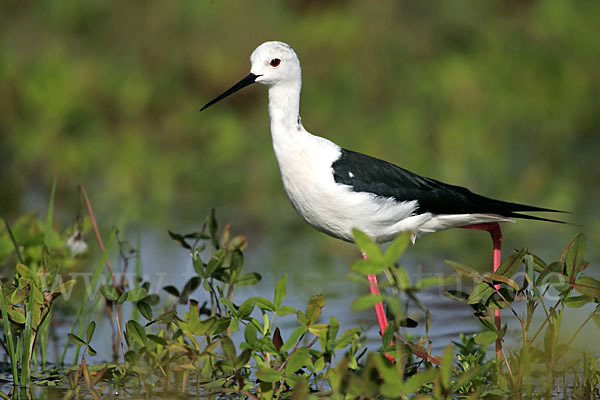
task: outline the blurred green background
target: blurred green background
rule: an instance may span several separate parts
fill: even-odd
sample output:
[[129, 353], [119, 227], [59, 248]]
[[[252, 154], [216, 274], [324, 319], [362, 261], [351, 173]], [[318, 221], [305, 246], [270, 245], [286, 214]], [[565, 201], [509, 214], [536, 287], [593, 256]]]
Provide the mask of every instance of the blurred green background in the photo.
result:
[[[200, 114], [198, 108], [248, 73], [250, 52], [265, 40], [281, 40], [292, 44], [302, 61], [304, 82], [301, 112], [306, 129], [346, 147], [386, 159], [420, 174], [467, 187], [490, 197], [572, 211], [565, 219], [585, 226], [565, 226], [524, 221], [516, 225], [505, 225], [505, 249], [525, 246], [552, 260], [576, 230], [588, 236], [588, 260], [596, 260], [599, 234], [600, 170], [597, 159], [600, 146], [600, 2], [557, 0], [451, 1], [178, 1], [108, 2], [99, 0], [38, 2], [4, 1], [0, 8], [0, 202], [11, 219], [26, 211], [46, 209], [52, 180], [58, 177], [57, 210], [63, 222], [72, 223], [79, 206], [76, 183], [85, 184], [102, 227], [117, 225], [126, 230], [184, 230], [200, 225], [211, 207], [217, 208], [221, 221], [234, 222], [234, 233], [247, 233], [251, 245], [264, 240], [279, 253], [269, 261], [282, 267], [289, 258], [308, 263], [331, 263], [357, 256], [354, 248], [310, 230], [293, 211], [283, 191], [269, 136], [266, 89], [255, 85]], [[468, 263], [489, 265], [491, 243], [484, 233], [465, 231], [458, 233], [445, 232], [419, 240], [413, 251], [420, 260], [449, 258]]]

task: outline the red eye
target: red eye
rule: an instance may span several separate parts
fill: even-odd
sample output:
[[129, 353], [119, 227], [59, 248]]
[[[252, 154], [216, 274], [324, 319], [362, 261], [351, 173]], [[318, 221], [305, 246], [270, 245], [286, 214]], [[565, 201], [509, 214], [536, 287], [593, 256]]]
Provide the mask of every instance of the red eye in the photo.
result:
[[273, 67], [277, 67], [280, 64], [281, 60], [277, 58], [275, 58], [270, 61], [270, 65]]

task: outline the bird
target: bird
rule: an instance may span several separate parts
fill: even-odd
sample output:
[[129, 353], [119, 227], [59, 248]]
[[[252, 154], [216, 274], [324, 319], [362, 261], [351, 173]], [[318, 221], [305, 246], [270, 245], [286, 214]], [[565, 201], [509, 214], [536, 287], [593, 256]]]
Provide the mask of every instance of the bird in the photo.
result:
[[[491, 234], [493, 243], [493, 272], [500, 266], [502, 234], [499, 223], [525, 219], [562, 223], [562, 221], [526, 214], [521, 212], [563, 212], [558, 210], [498, 200], [474, 193], [468, 189], [418, 175], [389, 162], [342, 147], [325, 138], [311, 134], [304, 127], [299, 113], [302, 76], [299, 58], [291, 46], [281, 41], [269, 41], [259, 45], [250, 55], [251, 69], [248, 75], [202, 107], [202, 111], [243, 88], [255, 83], [268, 87], [268, 107], [273, 148], [286, 194], [298, 214], [312, 227], [333, 237], [349, 242], [353, 241], [353, 228], [362, 231], [377, 243], [385, 243], [405, 232], [410, 232], [413, 244], [418, 237], [450, 228], [464, 228], [484, 230]], [[387, 320], [382, 303], [377, 303], [375, 309], [381, 334], [385, 331]], [[379, 294], [376, 275], [368, 275], [371, 293]], [[495, 323], [500, 330], [500, 310], [495, 310]], [[500, 358], [501, 344], [499, 338], [496, 344], [496, 353]]]

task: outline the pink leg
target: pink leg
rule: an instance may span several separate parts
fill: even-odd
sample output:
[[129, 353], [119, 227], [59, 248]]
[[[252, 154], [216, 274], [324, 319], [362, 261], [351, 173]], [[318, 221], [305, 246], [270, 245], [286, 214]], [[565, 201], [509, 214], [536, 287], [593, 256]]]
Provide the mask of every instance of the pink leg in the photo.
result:
[[[374, 306], [380, 330], [382, 337], [384, 333], [387, 326], [387, 320], [382, 302], [379, 302]], [[370, 290], [371, 294], [379, 295], [380, 293], [378, 287], [376, 275], [371, 274], [367, 276], [370, 286]], [[393, 357], [386, 353], [386, 357], [391, 361], [395, 361], [394, 357]], [[363, 258], [367, 260], [367, 255], [363, 253]]]
[[[483, 224], [479, 224], [464, 226], [460, 228], [484, 230], [488, 231], [492, 237], [493, 245], [493, 272], [495, 273], [499, 267], [501, 262], [501, 249], [502, 235], [499, 223], [485, 223]], [[500, 309], [494, 311], [495, 323], [499, 332], [501, 328], [501, 324]], [[502, 346], [499, 338], [496, 342], [496, 354], [498, 359], [500, 359], [502, 354]], [[497, 291], [501, 286], [498, 284], [494, 286]]]
[[[375, 304], [375, 310], [381, 334], [383, 335], [387, 326], [387, 320], [383, 306], [382, 302]], [[380, 294], [378, 287], [376, 275], [367, 275], [370, 285], [370, 293], [378, 295]]]

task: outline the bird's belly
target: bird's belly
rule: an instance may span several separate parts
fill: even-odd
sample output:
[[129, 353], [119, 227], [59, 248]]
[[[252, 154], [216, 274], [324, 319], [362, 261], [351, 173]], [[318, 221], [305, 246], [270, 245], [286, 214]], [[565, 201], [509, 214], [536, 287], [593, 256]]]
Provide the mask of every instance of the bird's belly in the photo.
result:
[[414, 228], [409, 224], [402, 225], [402, 221], [410, 219], [416, 207], [412, 202], [405, 202], [399, 203], [392, 199], [380, 198], [370, 193], [360, 192], [354, 192], [349, 186], [336, 183], [331, 176], [330, 181], [317, 179], [293, 179], [282, 174], [285, 190], [293, 206], [306, 222], [318, 230], [345, 241], [352, 241], [352, 229], [356, 228], [366, 233], [376, 241], [384, 242], [393, 238], [399, 233]]
[[291, 182], [284, 178], [283, 181], [285, 190], [292, 205], [304, 220], [313, 227], [318, 230], [328, 234], [334, 237], [349, 241], [351, 240], [351, 228], [346, 227], [351, 221], [350, 215], [341, 207], [337, 208], [332, 205], [337, 203], [336, 198], [329, 193], [330, 191], [314, 183], [310, 185], [302, 185], [295, 182]]

